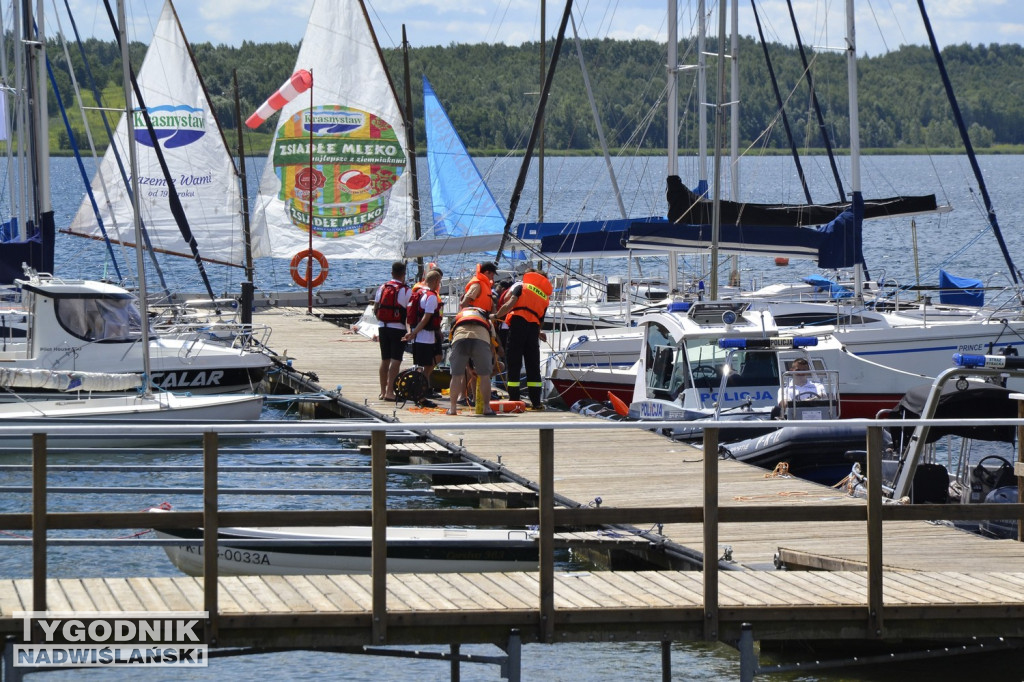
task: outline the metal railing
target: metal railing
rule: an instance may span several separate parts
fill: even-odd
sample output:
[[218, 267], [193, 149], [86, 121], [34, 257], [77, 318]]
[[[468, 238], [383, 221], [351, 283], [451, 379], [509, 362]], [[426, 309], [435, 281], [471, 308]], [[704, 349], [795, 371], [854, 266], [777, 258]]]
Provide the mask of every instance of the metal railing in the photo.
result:
[[[388, 639], [386, 528], [390, 525], [535, 525], [539, 527], [539, 585], [537, 608], [541, 641], [555, 642], [554, 575], [554, 534], [556, 527], [591, 527], [633, 524], [703, 523], [702, 556], [718, 557], [720, 524], [727, 523], [825, 521], [858, 521], [866, 524], [867, 585], [865, 617], [869, 634], [882, 635], [886, 613], [883, 597], [883, 521], [970, 519], [981, 520], [1016, 518], [1024, 522], [1024, 504], [885, 504], [882, 488], [883, 423], [872, 420], [845, 420], [866, 427], [867, 475], [867, 505], [831, 504], [720, 506], [719, 497], [718, 428], [713, 424], [704, 426], [703, 497], [701, 506], [556, 508], [554, 468], [555, 431], [650, 428], [651, 422], [578, 422], [456, 423], [459, 431], [527, 429], [538, 432], [538, 507], [523, 509], [388, 509], [386, 445], [388, 433], [455, 428], [455, 423], [410, 424], [311, 422], [261, 422], [260, 436], [299, 432], [318, 437], [338, 431], [370, 433], [371, 508], [367, 510], [285, 510], [221, 511], [220, 506], [220, 438], [253, 433], [252, 424], [103, 425], [46, 425], [52, 436], [74, 433], [120, 433], [130, 437], [153, 432], [202, 437], [202, 511], [155, 514], [148, 512], [49, 512], [47, 505], [47, 435], [30, 426], [0, 427], [0, 437], [32, 435], [32, 500], [30, 513], [0, 513], [0, 530], [32, 530], [32, 611], [47, 611], [47, 531], [130, 528], [203, 529], [204, 606], [210, 617], [207, 637], [216, 640], [219, 614], [217, 546], [218, 528], [229, 526], [360, 525], [372, 527], [372, 642], [383, 645]], [[711, 560], [703, 564], [703, 629], [705, 640], [719, 640], [719, 561]], [[1024, 433], [1024, 418], [963, 420], [968, 425], [1011, 425]], [[817, 428], [837, 422], [804, 420], [791, 426]], [[907, 419], [900, 426], [914, 426], [940, 420]], [[658, 422], [659, 426], [671, 428], [694, 425], [690, 422]], [[758, 427], [758, 423], [735, 422], [731, 428]]]

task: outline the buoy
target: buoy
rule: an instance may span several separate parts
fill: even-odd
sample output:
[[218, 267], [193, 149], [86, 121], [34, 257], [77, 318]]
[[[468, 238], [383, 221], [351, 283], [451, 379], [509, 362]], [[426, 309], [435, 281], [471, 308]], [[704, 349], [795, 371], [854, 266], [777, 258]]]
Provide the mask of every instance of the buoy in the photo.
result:
[[526, 405], [524, 401], [507, 400], [490, 400], [490, 406], [493, 411], [497, 413], [521, 413], [526, 411]]
[[608, 399], [617, 414], [624, 416], [628, 416], [629, 412], [628, 406], [619, 398], [610, 391], [608, 391]]
[[[329, 267], [327, 258], [321, 253], [315, 250], [305, 250], [295, 254], [291, 261], [290, 268], [291, 275], [296, 284], [303, 288], [316, 288], [323, 284], [327, 277]], [[307, 278], [307, 274], [302, 273], [299, 269], [299, 265], [308, 258], [317, 261], [320, 266], [320, 271], [310, 282]], [[312, 263], [307, 264], [307, 273], [312, 275]]]
[[786, 257], [775, 257], [775, 264], [778, 266], [788, 266], [790, 260]]

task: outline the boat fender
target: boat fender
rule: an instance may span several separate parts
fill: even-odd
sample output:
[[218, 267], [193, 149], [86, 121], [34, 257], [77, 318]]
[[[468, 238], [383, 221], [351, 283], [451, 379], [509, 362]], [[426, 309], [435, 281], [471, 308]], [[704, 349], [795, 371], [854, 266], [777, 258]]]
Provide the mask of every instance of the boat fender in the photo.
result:
[[521, 413], [526, 411], [526, 405], [524, 401], [507, 400], [490, 400], [490, 406], [493, 411], [499, 413]]
[[[329, 266], [327, 259], [323, 254], [316, 250], [308, 249], [299, 252], [293, 256], [290, 265], [290, 272], [294, 282], [302, 288], [313, 288], [318, 287], [323, 284], [326, 279], [328, 274]], [[319, 273], [310, 281], [299, 269], [299, 265], [307, 259], [316, 260], [320, 267]], [[308, 267], [307, 272], [311, 271], [312, 263]]]
[[618, 415], [624, 416], [628, 416], [629, 412], [629, 407], [619, 398], [612, 392], [608, 390], [608, 398], [612, 407]]

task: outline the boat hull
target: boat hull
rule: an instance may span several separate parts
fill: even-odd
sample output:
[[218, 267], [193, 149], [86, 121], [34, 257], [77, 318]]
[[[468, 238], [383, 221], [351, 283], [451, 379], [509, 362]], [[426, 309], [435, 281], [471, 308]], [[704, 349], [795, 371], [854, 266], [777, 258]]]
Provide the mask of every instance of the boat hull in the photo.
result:
[[[91, 398], [83, 400], [51, 400], [0, 404], [0, 426], [38, 427], [39, 432], [47, 433], [47, 447], [66, 448], [88, 448], [108, 445], [131, 446], [162, 444], [174, 438], [165, 434], [124, 434], [124, 425], [137, 425], [209, 422], [254, 422], [259, 420], [262, 410], [263, 400], [261, 395], [196, 396], [164, 393], [146, 396]], [[6, 436], [3, 441], [3, 448], [23, 448], [31, 446], [31, 436]], [[54, 433], [52, 426], [64, 427], [82, 427], [82, 431]]]
[[[223, 529], [218, 536], [221, 541], [232, 541], [218, 547], [218, 571], [220, 575], [302, 575], [325, 574], [370, 574], [371, 568], [370, 527], [340, 527], [311, 529]], [[400, 528], [388, 528], [387, 567], [389, 572], [418, 572], [433, 573], [458, 572], [534, 571], [538, 564], [538, 548], [534, 533], [524, 530], [513, 530]], [[201, 545], [166, 545], [164, 549], [173, 564], [187, 575], [202, 576], [204, 558]], [[201, 530], [155, 531], [161, 539], [201, 539]]]

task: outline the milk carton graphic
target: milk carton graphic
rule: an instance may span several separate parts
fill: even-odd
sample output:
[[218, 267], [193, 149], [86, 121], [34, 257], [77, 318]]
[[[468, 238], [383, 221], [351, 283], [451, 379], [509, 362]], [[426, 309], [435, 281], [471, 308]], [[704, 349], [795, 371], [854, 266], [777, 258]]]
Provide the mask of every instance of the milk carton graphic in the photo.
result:
[[290, 222], [303, 231], [313, 230], [315, 236], [325, 238], [342, 238], [367, 232], [378, 226], [385, 217], [390, 190], [404, 171], [407, 163], [405, 154], [391, 124], [372, 113], [340, 105], [324, 105], [298, 111], [279, 128], [274, 148], [273, 164], [281, 183], [279, 197], [285, 203]]

